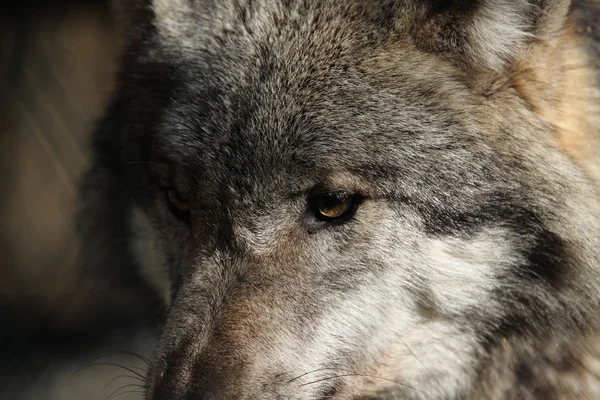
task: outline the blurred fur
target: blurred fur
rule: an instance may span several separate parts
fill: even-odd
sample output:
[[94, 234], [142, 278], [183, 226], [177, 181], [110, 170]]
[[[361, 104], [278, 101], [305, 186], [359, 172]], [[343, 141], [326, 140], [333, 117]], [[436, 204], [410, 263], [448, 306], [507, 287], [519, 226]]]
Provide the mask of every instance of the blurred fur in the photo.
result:
[[138, 377], [115, 365], [138, 368], [148, 365], [126, 351], [150, 355], [156, 343], [156, 334], [152, 322], [159, 307], [151, 303], [152, 292], [144, 289], [144, 284], [123, 282], [124, 275], [112, 276], [105, 269], [84, 268], [78, 257], [79, 239], [73, 230], [77, 206], [77, 185], [89, 162], [89, 134], [107, 102], [114, 77], [114, 65], [120, 41], [114, 31], [111, 16], [101, 2], [70, 0], [46, 3], [34, 0], [0, 5], [0, 202], [0, 327], [0, 399], [37, 400], [105, 400], [114, 392], [131, 384], [143, 385]]

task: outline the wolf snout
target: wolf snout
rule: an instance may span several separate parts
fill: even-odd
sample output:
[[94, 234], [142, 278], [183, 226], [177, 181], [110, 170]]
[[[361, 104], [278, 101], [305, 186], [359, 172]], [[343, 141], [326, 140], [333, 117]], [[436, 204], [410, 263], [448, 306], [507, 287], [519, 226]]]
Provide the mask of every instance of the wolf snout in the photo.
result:
[[171, 380], [162, 380], [153, 389], [148, 392], [147, 400], [219, 400], [220, 398], [208, 387], [204, 388], [196, 386], [185, 388], [178, 387], [178, 382], [174, 382]]
[[180, 377], [165, 376], [150, 390], [148, 391], [147, 400], [218, 400], [222, 398], [218, 396], [214, 390], [214, 383], [210, 384], [195, 380], [192, 384], [185, 384]]
[[239, 397], [236, 395], [232, 396], [235, 392], [236, 387], [235, 383], [239, 382], [239, 372], [241, 368], [238, 364], [234, 365], [226, 362], [218, 362], [223, 360], [218, 354], [203, 353], [199, 358], [188, 357], [192, 351], [190, 347], [184, 346], [181, 350], [173, 352], [165, 357], [163, 362], [155, 364], [151, 370], [146, 400], [222, 400]]
[[181, 396], [175, 395], [170, 394], [170, 392], [163, 393], [159, 393], [155, 392], [150, 399], [155, 400], [217, 400], [217, 397], [209, 393], [196, 392], [185, 394]]

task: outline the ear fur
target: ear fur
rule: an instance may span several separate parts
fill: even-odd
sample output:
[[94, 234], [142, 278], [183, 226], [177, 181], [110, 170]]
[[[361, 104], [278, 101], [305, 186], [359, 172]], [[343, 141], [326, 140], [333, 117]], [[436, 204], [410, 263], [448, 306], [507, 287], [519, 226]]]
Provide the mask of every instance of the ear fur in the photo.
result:
[[[398, 26], [402, 31], [409, 30], [408, 34], [414, 43], [423, 50], [443, 55], [463, 67], [479, 70], [489, 70], [502, 71], [531, 44], [537, 41], [550, 39], [559, 33], [565, 24], [571, 4], [570, 0], [373, 0], [371, 7], [383, 7], [393, 3], [401, 12], [402, 16], [398, 20]], [[209, 2], [201, 7], [203, 12], [197, 11], [199, 3], [188, 0], [112, 0], [117, 14], [130, 23], [132, 15], [142, 9], [149, 11], [144, 15], [151, 15], [153, 24], [164, 38], [176, 38], [177, 42], [184, 46], [194, 36], [194, 32], [199, 29], [208, 29], [211, 20], [232, 17], [218, 13], [215, 7], [218, 2]]]
[[564, 25], [571, 4], [571, 0], [424, 0], [414, 2], [414, 20], [411, 36], [418, 46], [428, 51], [442, 54], [462, 66], [477, 69], [503, 70], [511, 60], [518, 56], [519, 52], [533, 42], [550, 38], [557, 34]]

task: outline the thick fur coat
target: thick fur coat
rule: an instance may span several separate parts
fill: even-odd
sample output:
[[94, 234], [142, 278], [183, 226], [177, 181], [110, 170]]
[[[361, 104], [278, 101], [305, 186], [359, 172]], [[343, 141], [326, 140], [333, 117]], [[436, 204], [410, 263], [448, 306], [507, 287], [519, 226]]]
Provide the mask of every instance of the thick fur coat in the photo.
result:
[[[138, 277], [152, 286], [168, 308], [161, 339], [153, 357], [146, 387], [146, 400], [215, 399], [600, 399], [600, 93], [597, 1], [533, 0], [373, 0], [246, 0], [140, 0], [122, 8], [127, 44], [113, 101], [95, 135], [95, 161], [83, 187], [82, 229], [89, 268], [108, 274]], [[130, 237], [111, 250], [111, 237]]]

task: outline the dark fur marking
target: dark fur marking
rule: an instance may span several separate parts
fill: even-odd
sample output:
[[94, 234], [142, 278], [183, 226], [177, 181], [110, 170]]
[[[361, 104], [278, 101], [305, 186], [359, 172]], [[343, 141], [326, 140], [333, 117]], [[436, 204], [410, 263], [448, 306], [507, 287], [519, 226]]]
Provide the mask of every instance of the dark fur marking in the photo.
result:
[[543, 229], [536, 237], [535, 244], [528, 255], [528, 265], [521, 270], [528, 280], [539, 280], [546, 283], [556, 290], [560, 289], [565, 283], [565, 275], [569, 272], [568, 257], [568, 247], [561, 238], [547, 229]]
[[[496, 291], [495, 295], [506, 314], [499, 319], [498, 323], [485, 334], [483, 339], [484, 347], [488, 350], [496, 344], [500, 338], [507, 338], [516, 337], [524, 333], [541, 329], [548, 333], [560, 328], [558, 322], [568, 325], [571, 329], [582, 328], [586, 324], [573, 317], [567, 321], [560, 315], [567, 306], [558, 300], [553, 310], [540, 298], [531, 296], [530, 292], [546, 293], [546, 296], [554, 298], [558, 292], [562, 291], [569, 282], [566, 277], [569, 272], [567, 254], [567, 247], [557, 235], [539, 226], [533, 226], [533, 231], [539, 230], [525, 255], [527, 262], [514, 271], [515, 276], [499, 277], [500, 281], [507, 284]], [[553, 325], [541, 327], [542, 321], [553, 321]], [[522, 282], [517, 288], [514, 281]], [[539, 317], [546, 314], [544, 318]]]

